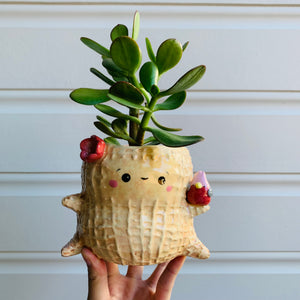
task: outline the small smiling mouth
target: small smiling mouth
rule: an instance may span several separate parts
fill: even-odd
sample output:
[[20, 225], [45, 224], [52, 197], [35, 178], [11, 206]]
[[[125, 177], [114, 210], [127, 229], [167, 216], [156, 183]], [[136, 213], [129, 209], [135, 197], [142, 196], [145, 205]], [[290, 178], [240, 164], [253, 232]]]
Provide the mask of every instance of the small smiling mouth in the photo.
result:
[[149, 178], [147, 177], [141, 177], [142, 180], [147, 180]]

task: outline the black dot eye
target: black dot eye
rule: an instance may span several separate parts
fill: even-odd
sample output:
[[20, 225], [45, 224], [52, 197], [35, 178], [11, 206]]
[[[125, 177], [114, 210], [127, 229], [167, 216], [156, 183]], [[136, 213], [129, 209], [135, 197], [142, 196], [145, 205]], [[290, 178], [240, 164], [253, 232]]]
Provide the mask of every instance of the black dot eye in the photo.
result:
[[131, 178], [130, 174], [126, 173], [122, 175], [122, 181], [127, 182], [129, 182]]
[[165, 184], [166, 180], [164, 176], [162, 176], [158, 178], [158, 183], [161, 185]]

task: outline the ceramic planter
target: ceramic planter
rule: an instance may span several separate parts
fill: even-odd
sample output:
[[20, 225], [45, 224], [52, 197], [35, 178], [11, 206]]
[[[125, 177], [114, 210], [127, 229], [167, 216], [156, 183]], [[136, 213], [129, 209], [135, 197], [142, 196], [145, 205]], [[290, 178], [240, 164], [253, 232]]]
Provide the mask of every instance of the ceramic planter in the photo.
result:
[[[69, 256], [78, 254], [84, 246], [88, 247], [99, 257], [118, 264], [129, 265], [145, 265], [161, 263], [170, 260], [179, 255], [184, 255], [204, 259], [209, 257], [209, 251], [196, 236], [193, 224], [193, 217], [206, 211], [210, 208], [205, 201], [198, 205], [187, 203], [187, 191], [191, 184], [195, 185], [193, 181], [193, 170], [191, 158], [187, 148], [169, 148], [161, 145], [134, 147], [98, 143], [92, 147], [82, 146], [81, 157], [86, 160], [82, 167], [82, 192], [63, 198], [63, 205], [74, 210], [77, 214], [77, 230], [73, 238], [62, 250], [62, 256]], [[203, 175], [196, 189], [203, 187], [203, 191], [208, 191], [209, 187], [204, 174]], [[98, 151], [99, 156], [89, 160], [90, 155]], [[195, 196], [191, 191], [190, 198]], [[206, 194], [206, 199], [211, 198]], [[193, 199], [189, 201], [193, 203]]]

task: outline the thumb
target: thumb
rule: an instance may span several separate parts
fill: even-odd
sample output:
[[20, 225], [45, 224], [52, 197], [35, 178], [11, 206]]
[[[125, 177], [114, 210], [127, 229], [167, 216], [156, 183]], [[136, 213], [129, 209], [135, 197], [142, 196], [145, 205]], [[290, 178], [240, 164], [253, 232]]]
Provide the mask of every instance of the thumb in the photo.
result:
[[88, 283], [89, 289], [88, 300], [96, 300], [109, 299], [109, 294], [107, 274], [107, 270], [106, 265], [104, 260], [100, 259], [93, 254], [92, 251], [86, 248], [83, 248], [81, 254], [86, 263], [88, 270]]

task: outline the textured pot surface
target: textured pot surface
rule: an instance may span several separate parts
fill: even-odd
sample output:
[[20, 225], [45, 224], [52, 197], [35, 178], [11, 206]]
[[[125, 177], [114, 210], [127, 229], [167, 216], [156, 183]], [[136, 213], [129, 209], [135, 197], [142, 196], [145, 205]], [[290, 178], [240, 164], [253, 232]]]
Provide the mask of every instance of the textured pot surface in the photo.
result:
[[95, 162], [82, 164], [82, 193], [63, 198], [63, 204], [77, 212], [77, 230], [73, 238], [62, 250], [62, 256], [68, 256], [80, 253], [83, 246], [90, 248], [99, 257], [118, 264], [131, 265], [144, 265], [161, 263], [180, 255], [186, 255], [199, 258], [209, 258], [209, 251], [196, 236], [193, 224], [193, 217], [209, 209], [209, 205], [198, 207], [188, 204], [186, 200], [186, 190], [193, 177], [193, 169], [190, 155], [187, 148], [170, 148], [163, 146], [150, 146], [134, 147], [107, 145], [103, 157]]

